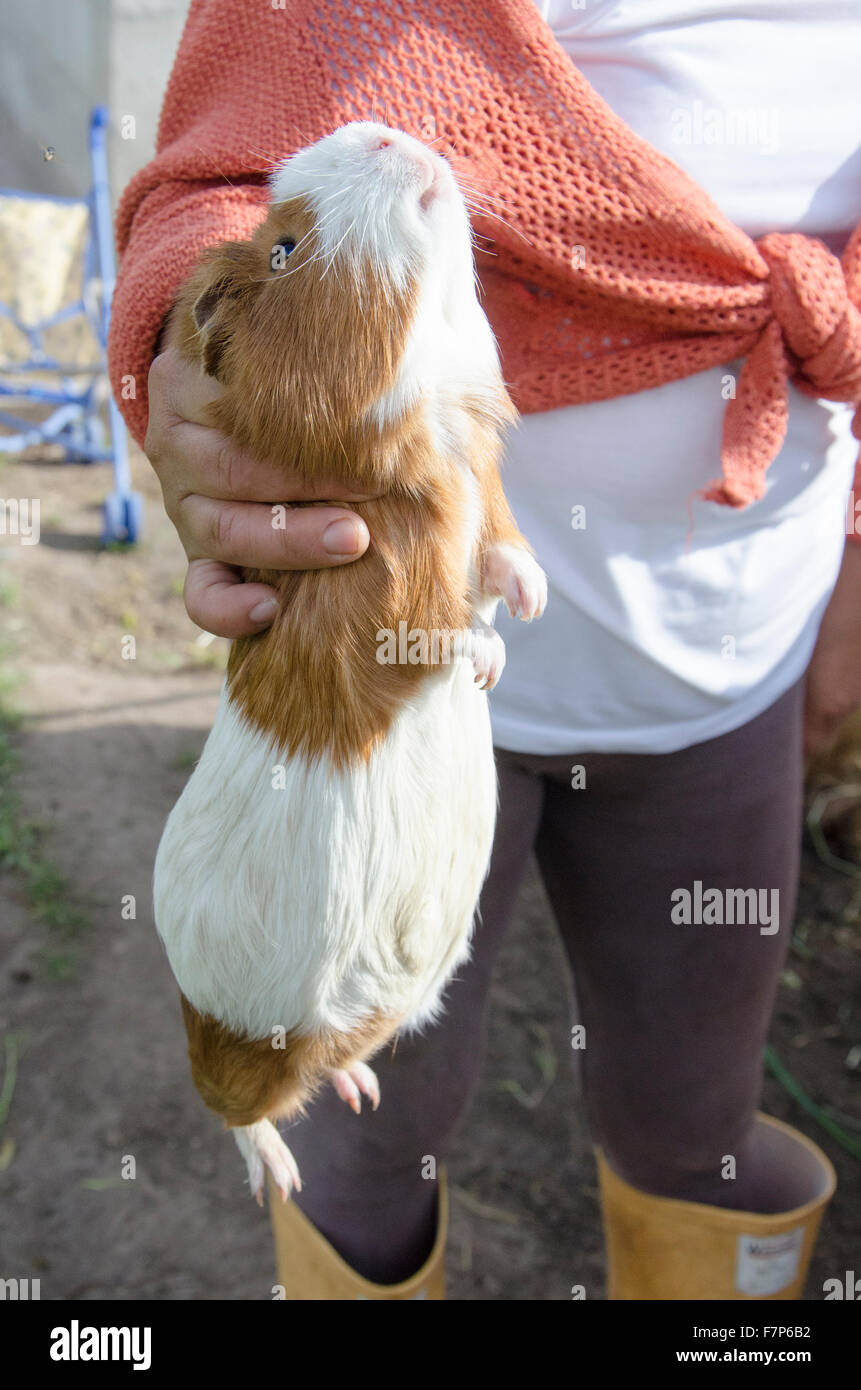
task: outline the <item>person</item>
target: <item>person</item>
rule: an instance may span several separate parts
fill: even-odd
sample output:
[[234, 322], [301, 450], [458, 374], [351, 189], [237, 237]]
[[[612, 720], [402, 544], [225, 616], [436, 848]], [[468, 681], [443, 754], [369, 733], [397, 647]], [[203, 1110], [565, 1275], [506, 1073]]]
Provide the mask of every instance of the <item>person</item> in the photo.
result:
[[[507, 380], [528, 405], [507, 446], [503, 479], [517, 519], [549, 576], [550, 600], [542, 623], [520, 627], [500, 617], [509, 659], [490, 701], [501, 793], [497, 832], [469, 964], [460, 971], [441, 1023], [377, 1059], [384, 1106], [357, 1122], [334, 1096], [322, 1095], [289, 1137], [300, 1168], [319, 1176], [282, 1211], [274, 1211], [282, 1282], [289, 1298], [442, 1297], [445, 1186], [426, 1177], [440, 1171], [481, 1069], [491, 971], [530, 855], [534, 850], [576, 984], [585, 1102], [597, 1151], [612, 1298], [799, 1297], [819, 1220], [834, 1188], [833, 1169], [810, 1139], [760, 1114], [763, 1047], [790, 932], [798, 878], [803, 755], [828, 747], [842, 719], [861, 702], [860, 550], [844, 522], [858, 446], [849, 405], [791, 384], [785, 437], [751, 506], [725, 507], [706, 488], [719, 466], [724, 412], [745, 370], [741, 355], [697, 359], [690, 335], [667, 376], [647, 385], [569, 394], [544, 409], [501, 311], [524, 287], [512, 272], [488, 304]], [[658, 0], [646, 7], [600, 0], [580, 9], [560, 0], [499, 0], [482, 8], [445, 5], [453, 34], [481, 58], [509, 35], [521, 70], [558, 74], [568, 62], [631, 131], [681, 168], [750, 239], [798, 231], [844, 256], [861, 211], [860, 93], [852, 63], [861, 25], [835, 0], [813, 8], [799, 0]], [[194, 226], [194, 246], [247, 233], [261, 217], [259, 175], [242, 175], [242, 139], [224, 136], [253, 83], [276, 83], [256, 57], [263, 20], [248, 7], [196, 0], [170, 82], [156, 160], [124, 196], [119, 218], [122, 253], [109, 355], [115, 384], [134, 361], [151, 361], [146, 399], [122, 404], [156, 471], [189, 562], [184, 601], [195, 623], [228, 639], [264, 630], [276, 610], [272, 590], [241, 580], [240, 567], [309, 568], [353, 563], [372, 541], [342, 481], [304, 490], [284, 464], [245, 456], [208, 425], [206, 409], [220, 389], [155, 341], [170, 296], [194, 247], [164, 252], [164, 236]], [[406, 52], [392, 36], [432, 22], [381, 2], [371, 23], [306, 4], [288, 5], [293, 61], [304, 81], [334, 62], [331, 31], [364, 35], [381, 63]], [[311, 102], [257, 134], [256, 151], [284, 158], [319, 114]], [[270, 527], [272, 501], [327, 499], [290, 512], [286, 530]], [[398, 92], [386, 87], [386, 112], [399, 113]], [[428, 110], [447, 112], [445, 96], [429, 94]], [[495, 205], [506, 226], [519, 227], [510, 207]]]

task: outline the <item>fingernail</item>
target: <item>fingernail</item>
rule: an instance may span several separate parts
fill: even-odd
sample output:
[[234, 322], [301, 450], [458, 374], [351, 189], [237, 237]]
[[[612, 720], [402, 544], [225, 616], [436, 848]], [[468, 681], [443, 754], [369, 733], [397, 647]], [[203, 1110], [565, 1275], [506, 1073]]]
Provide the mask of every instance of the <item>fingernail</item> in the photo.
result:
[[251, 621], [255, 623], [263, 623], [270, 622], [274, 617], [278, 608], [277, 600], [273, 598], [267, 598], [258, 603], [251, 611], [249, 615]]
[[363, 548], [363, 530], [358, 521], [343, 518], [330, 524], [323, 534], [322, 541], [324, 549], [331, 555], [354, 555]]

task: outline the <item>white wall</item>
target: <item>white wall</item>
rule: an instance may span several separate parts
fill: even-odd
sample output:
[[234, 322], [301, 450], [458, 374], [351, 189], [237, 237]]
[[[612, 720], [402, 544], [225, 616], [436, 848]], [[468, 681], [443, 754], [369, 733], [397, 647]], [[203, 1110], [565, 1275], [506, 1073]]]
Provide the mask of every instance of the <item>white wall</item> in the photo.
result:
[[[109, 147], [113, 205], [131, 175], [152, 157], [161, 102], [187, 9], [187, 0], [0, 0], [0, 186], [79, 197], [89, 189], [88, 120], [92, 105], [107, 103], [113, 117]], [[134, 116], [135, 139], [120, 138], [122, 117]], [[40, 147], [53, 147], [56, 154], [47, 162]]]
[[[162, 100], [188, 8], [188, 0], [112, 0], [113, 20], [111, 26], [108, 58], [110, 83], [108, 101], [112, 116], [111, 172], [112, 188], [120, 192], [133, 173], [152, 157]], [[122, 117], [128, 114], [135, 116], [136, 136], [134, 140], [123, 140], [118, 133]]]

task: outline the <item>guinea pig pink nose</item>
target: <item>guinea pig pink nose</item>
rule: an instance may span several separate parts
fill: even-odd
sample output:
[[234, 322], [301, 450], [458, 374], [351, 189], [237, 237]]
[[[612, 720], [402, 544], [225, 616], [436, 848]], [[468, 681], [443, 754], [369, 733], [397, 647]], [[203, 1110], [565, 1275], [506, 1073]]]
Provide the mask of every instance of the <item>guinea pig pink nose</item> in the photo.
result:
[[426, 194], [437, 182], [437, 169], [431, 157], [418, 142], [396, 132], [374, 137], [370, 146], [371, 152], [392, 148], [414, 166], [419, 168], [423, 176], [422, 195]]

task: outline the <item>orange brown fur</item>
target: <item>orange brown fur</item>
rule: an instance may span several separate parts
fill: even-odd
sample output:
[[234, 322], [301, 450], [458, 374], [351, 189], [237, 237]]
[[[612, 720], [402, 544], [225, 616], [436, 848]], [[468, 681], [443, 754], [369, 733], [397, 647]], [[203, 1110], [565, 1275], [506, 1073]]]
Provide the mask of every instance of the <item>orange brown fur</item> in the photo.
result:
[[499, 469], [500, 444], [498, 431], [503, 425], [516, 422], [517, 413], [507, 394], [502, 402], [503, 413], [489, 415], [481, 403], [466, 399], [465, 406], [470, 418], [473, 441], [470, 458], [472, 469], [478, 481], [481, 504], [481, 521], [478, 543], [478, 572], [483, 578], [485, 557], [490, 547], [501, 544], [511, 544], [532, 553], [532, 548], [520, 532], [505, 496]]
[[276, 1038], [253, 1040], [233, 1031], [210, 1015], [202, 1015], [180, 994], [194, 1084], [207, 1106], [223, 1117], [228, 1128], [252, 1124], [264, 1118], [291, 1118], [301, 1112], [304, 1103], [314, 1094], [326, 1072], [371, 1056], [395, 1031], [398, 1020], [376, 1015], [349, 1033], [328, 1032], [324, 1038], [286, 1036], [283, 1047], [275, 1045]]
[[366, 555], [346, 567], [309, 573], [255, 571], [253, 577], [278, 589], [282, 602], [272, 626], [260, 636], [240, 639], [233, 644], [228, 669], [232, 697], [250, 721], [271, 735], [277, 748], [294, 753], [325, 754], [336, 767], [359, 757], [366, 758], [385, 736], [396, 713], [429, 674], [428, 665], [379, 663], [376, 633], [381, 629], [398, 630], [399, 620], [421, 630], [461, 630], [469, 625], [471, 607], [467, 586], [455, 587], [445, 579], [457, 571], [457, 553], [463, 530], [463, 491], [456, 478], [447, 478], [418, 494], [396, 494], [354, 506], [357, 513], [366, 520], [372, 540]]

